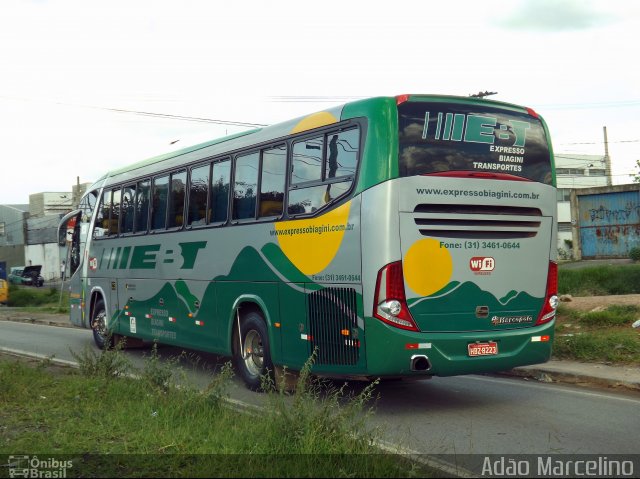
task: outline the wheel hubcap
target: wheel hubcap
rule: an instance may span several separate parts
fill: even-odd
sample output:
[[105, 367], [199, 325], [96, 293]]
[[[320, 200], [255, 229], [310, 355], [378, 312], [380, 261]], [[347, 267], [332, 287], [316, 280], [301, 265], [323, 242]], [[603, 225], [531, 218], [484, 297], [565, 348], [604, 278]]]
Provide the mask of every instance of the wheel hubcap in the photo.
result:
[[106, 314], [104, 311], [100, 311], [96, 316], [93, 321], [92, 327], [100, 336], [104, 337], [106, 333], [106, 322], [105, 320]]
[[253, 329], [246, 334], [243, 346], [244, 348], [244, 362], [247, 369], [250, 373], [256, 376], [261, 375], [264, 362], [264, 352], [261, 338], [258, 332]]

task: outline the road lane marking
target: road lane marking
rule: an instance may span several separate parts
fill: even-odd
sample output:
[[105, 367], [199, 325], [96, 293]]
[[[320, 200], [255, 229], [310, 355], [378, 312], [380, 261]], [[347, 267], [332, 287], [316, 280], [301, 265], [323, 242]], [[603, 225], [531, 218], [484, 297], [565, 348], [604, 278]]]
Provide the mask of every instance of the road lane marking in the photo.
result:
[[[555, 383], [547, 383], [541, 384], [522, 381], [518, 382], [508, 378], [502, 379], [467, 375], [469, 376], [457, 376], [461, 379], [464, 378], [479, 381], [484, 381], [510, 385], [520, 387], [527, 387], [537, 389], [552, 386], [567, 386], [571, 384]], [[600, 393], [571, 389], [564, 387], [560, 389], [564, 392], [591, 397], [614, 399], [626, 402], [630, 402], [636, 404], [640, 403], [640, 398], [636, 399], [622, 396], [618, 396], [610, 394]]]

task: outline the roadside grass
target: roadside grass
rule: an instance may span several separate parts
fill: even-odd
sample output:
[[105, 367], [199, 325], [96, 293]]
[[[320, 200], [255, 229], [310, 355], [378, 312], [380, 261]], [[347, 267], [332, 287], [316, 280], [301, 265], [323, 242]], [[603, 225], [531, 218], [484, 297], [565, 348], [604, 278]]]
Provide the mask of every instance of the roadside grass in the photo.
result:
[[602, 310], [587, 312], [579, 312], [561, 304], [558, 309], [555, 338], [553, 348], [553, 358], [621, 364], [640, 364], [640, 333], [632, 328], [632, 323], [640, 317], [640, 306], [610, 306]]
[[564, 269], [560, 267], [558, 273], [558, 288], [559, 294], [571, 294], [577, 296], [606, 295], [636, 294], [640, 293], [640, 265], [630, 264], [632, 265], [609, 265], [594, 267], [587, 267], [580, 269]]
[[38, 288], [30, 286], [19, 286], [11, 284], [9, 288], [9, 295], [7, 305], [11, 307], [21, 307], [25, 311], [30, 312], [65, 313], [69, 313], [69, 292], [65, 289], [62, 293], [54, 287], [48, 287]]
[[142, 371], [136, 371], [118, 349], [99, 353], [89, 349], [76, 354], [81, 366], [79, 370], [54, 366], [50, 361], [28, 362], [0, 357], [0, 454], [62, 455], [73, 463], [73, 475], [109, 477], [200, 477], [420, 477], [436, 475], [401, 456], [383, 453], [372, 445], [382, 434], [381, 429], [366, 427], [366, 419], [375, 405], [374, 384], [355, 395], [309, 376], [310, 362], [300, 376], [292, 395], [266, 381], [266, 407], [258, 411], [239, 411], [226, 402], [233, 372], [229, 363], [214, 375], [205, 390], [187, 384], [177, 363], [161, 361], [154, 347]]

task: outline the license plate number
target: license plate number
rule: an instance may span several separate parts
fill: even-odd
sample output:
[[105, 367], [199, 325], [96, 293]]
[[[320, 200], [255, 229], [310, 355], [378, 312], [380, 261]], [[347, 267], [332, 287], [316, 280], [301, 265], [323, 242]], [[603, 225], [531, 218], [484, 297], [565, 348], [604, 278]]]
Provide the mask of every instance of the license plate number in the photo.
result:
[[486, 343], [473, 343], [468, 345], [468, 355], [473, 357], [474, 356], [478, 356], [497, 355], [498, 351], [497, 344], [496, 342], [488, 342]]

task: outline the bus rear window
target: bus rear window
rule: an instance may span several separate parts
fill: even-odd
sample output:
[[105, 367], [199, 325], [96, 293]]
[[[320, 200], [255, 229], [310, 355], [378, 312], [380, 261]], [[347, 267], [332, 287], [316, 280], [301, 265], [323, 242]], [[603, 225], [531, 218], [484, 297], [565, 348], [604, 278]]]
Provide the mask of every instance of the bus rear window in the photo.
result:
[[528, 114], [481, 105], [440, 103], [405, 102], [399, 105], [399, 169], [401, 177], [453, 171], [466, 171], [499, 173], [517, 176], [533, 181], [552, 185], [552, 177], [550, 153], [544, 129], [540, 120]]

